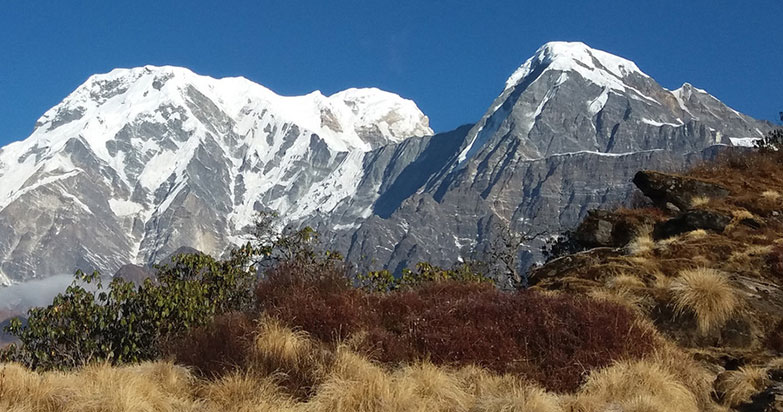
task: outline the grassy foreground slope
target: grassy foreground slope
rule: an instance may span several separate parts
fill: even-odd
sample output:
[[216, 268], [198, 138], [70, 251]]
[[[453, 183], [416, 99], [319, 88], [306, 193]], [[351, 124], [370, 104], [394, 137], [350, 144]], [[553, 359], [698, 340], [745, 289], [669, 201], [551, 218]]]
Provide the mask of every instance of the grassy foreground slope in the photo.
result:
[[[652, 200], [650, 204], [591, 214], [574, 234], [569, 248], [579, 252], [560, 255], [530, 272], [530, 290], [509, 292], [496, 289], [479, 274], [423, 266], [402, 282], [394, 282], [381, 273], [368, 277], [362, 288], [347, 277], [344, 265], [334, 259], [303, 259], [291, 253], [266, 270], [249, 295], [232, 288], [232, 305], [225, 304], [223, 289], [209, 288], [193, 302], [212, 302], [213, 307], [189, 327], [145, 336], [155, 350], [134, 349], [140, 356], [128, 362], [110, 350], [90, 352], [105, 355], [67, 360], [72, 367], [58, 367], [59, 354], [19, 353], [0, 366], [0, 411], [633, 411], [774, 411], [783, 381], [783, 289], [783, 175], [779, 175], [783, 156], [772, 150], [729, 155], [682, 174], [643, 173], [638, 184]], [[199, 266], [186, 289], [198, 291], [201, 280], [227, 282], [226, 270], [239, 280], [244, 272], [207, 259], [208, 267]], [[124, 310], [104, 313], [121, 320], [145, 299], [108, 301]], [[73, 319], [58, 317], [71, 302], [63, 299], [45, 315], [68, 327]], [[138, 326], [170, 321], [154, 313]], [[55, 349], [80, 354], [66, 338]], [[147, 283], [152, 297], [169, 296]], [[28, 348], [46, 349], [45, 339]], [[79, 327], [90, 329], [90, 322], [80, 322]], [[127, 296], [135, 296], [131, 289], [122, 289]]]
[[[0, 410], [18, 411], [445, 411], [528, 411], [603, 410], [610, 404], [637, 408], [645, 406], [663, 407], [662, 411], [698, 411], [700, 400], [693, 394], [702, 388], [688, 386], [701, 381], [702, 376], [691, 376], [690, 362], [676, 353], [658, 353], [645, 359], [620, 362], [591, 375], [577, 393], [563, 394], [548, 392], [535, 383], [515, 375], [493, 373], [475, 366], [439, 367], [424, 361], [390, 367], [371, 361], [355, 349], [350, 342], [329, 349], [301, 332], [294, 332], [272, 319], [262, 319], [255, 328], [242, 368], [208, 379], [194, 375], [194, 370], [165, 361], [118, 367], [97, 363], [71, 372], [34, 372], [15, 364], [0, 366]], [[297, 386], [317, 383], [310, 397], [297, 396]]]

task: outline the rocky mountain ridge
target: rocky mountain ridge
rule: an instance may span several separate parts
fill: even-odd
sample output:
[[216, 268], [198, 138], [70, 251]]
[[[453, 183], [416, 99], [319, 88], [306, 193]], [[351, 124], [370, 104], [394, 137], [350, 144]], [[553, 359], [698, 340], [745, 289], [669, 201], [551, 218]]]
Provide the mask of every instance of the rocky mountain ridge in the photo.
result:
[[0, 149], [0, 284], [93, 267], [111, 273], [125, 263], [151, 263], [184, 245], [217, 255], [242, 240], [256, 210], [269, 209], [279, 212], [289, 223], [314, 225], [330, 243], [356, 263], [371, 256], [376, 265], [397, 269], [423, 259], [446, 265], [458, 258], [479, 255], [499, 230], [556, 232], [576, 224], [591, 208], [623, 202], [631, 191], [630, 179], [639, 168], [676, 169], [713, 155], [715, 145], [743, 144], [766, 133], [770, 125], [736, 112], [706, 92], [686, 84], [676, 91], [665, 90], [630, 61], [575, 43], [552, 42], [543, 46], [507, 80], [504, 90], [477, 124], [433, 136], [426, 116], [410, 101], [376, 89], [352, 89], [327, 97], [317, 92], [298, 97], [282, 97], [243, 78], [216, 80], [174, 67], [124, 69], [93, 77], [39, 120], [31, 137]]

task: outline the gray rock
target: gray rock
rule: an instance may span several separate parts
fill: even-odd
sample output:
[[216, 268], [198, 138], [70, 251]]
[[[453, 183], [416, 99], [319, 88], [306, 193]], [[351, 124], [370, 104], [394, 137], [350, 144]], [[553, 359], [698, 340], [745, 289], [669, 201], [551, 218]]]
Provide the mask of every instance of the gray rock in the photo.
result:
[[[688, 85], [674, 91], [667, 91], [628, 62], [579, 45], [567, 45], [590, 59], [578, 62], [554, 45], [546, 45], [516, 74], [478, 123], [434, 136], [404, 138], [387, 127], [400, 124], [399, 107], [352, 131], [339, 121], [339, 109], [318, 111], [316, 129], [281, 119], [273, 107], [255, 101], [234, 110], [208, 88], [198, 88], [180, 68], [139, 68], [119, 77], [98, 76], [41, 118], [28, 151], [11, 160], [9, 147], [0, 150], [0, 183], [10, 176], [9, 165], [33, 158], [37, 170], [0, 208], [0, 283], [6, 278], [18, 281], [81, 269], [113, 273], [126, 263], [148, 266], [185, 245], [217, 256], [244, 240], [252, 211], [278, 209], [290, 224], [315, 226], [330, 248], [340, 250], [362, 267], [386, 267], [396, 272], [423, 259], [446, 266], [460, 259], [481, 258], [503, 231], [555, 234], [574, 227], [592, 209], [622, 205], [635, 190], [630, 180], [639, 169], [674, 171], [712, 157], [734, 137], [760, 137], [771, 125], [735, 112], [709, 94]], [[105, 120], [79, 108], [125, 98], [134, 87], [145, 87], [143, 102], [121, 102], [131, 115], [99, 144], [71, 129], [77, 124], [101, 125]], [[332, 133], [355, 132], [365, 149], [335, 149]], [[543, 237], [529, 242], [520, 255], [527, 265], [539, 259]], [[67, 133], [70, 140], [64, 147], [47, 147], [41, 133]], [[428, 119], [421, 112], [409, 134], [425, 135]], [[606, 242], [608, 226], [604, 223], [595, 234], [597, 243]], [[150, 164], [168, 171], [157, 180], [150, 178]], [[342, 103], [355, 114], [358, 99]], [[149, 111], [135, 112], [131, 108], [149, 107]]]
[[666, 239], [684, 233], [701, 229], [721, 233], [733, 218], [713, 211], [703, 210], [690, 210], [664, 222], [659, 223], [654, 226], [653, 237], [656, 240]]
[[693, 199], [698, 197], [709, 198], [722, 198], [729, 194], [728, 189], [721, 185], [689, 177], [667, 174], [654, 171], [645, 170], [637, 172], [633, 179], [633, 183], [648, 197], [656, 204], [664, 209], [669, 202], [681, 210], [686, 210], [690, 208]]

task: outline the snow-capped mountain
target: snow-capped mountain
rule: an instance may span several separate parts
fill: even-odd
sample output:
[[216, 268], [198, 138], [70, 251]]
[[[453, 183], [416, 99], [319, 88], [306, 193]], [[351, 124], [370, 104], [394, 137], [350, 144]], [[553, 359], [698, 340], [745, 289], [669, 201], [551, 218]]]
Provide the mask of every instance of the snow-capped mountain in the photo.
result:
[[[713, 155], [715, 146], [746, 142], [763, 136], [771, 125], [738, 113], [704, 91], [686, 84], [673, 92], [662, 87], [630, 61], [589, 47], [582, 43], [551, 42], [544, 45], [509, 77], [502, 91], [482, 118], [464, 134], [461, 144], [452, 151], [434, 174], [418, 181], [419, 186], [409, 191], [410, 197], [399, 201], [395, 209], [367, 220], [344, 244], [349, 250], [348, 257], [372, 256], [392, 268], [398, 269], [424, 259], [440, 264], [450, 264], [458, 257], [481, 257], [481, 252], [491, 246], [493, 233], [506, 227], [518, 232], [557, 234], [576, 225], [589, 209], [624, 204], [634, 189], [630, 178], [641, 168], [678, 169]], [[530, 260], [536, 260], [541, 241], [532, 243]]]
[[426, 118], [412, 101], [375, 89], [350, 89], [327, 97], [318, 92], [286, 98], [243, 78], [212, 79], [175, 67], [143, 67], [94, 76], [41, 118], [29, 139], [0, 148], [0, 283], [94, 267], [110, 273], [125, 263], [150, 263], [184, 245], [217, 255], [242, 239], [243, 230], [259, 209], [275, 209], [290, 222], [313, 225], [354, 261], [369, 258], [394, 270], [423, 258], [442, 265], [483, 250], [497, 228], [506, 225], [516, 230], [546, 229], [554, 233], [575, 224], [590, 208], [622, 202], [631, 191], [630, 178], [640, 167], [676, 168], [710, 155], [712, 146], [739, 143], [762, 136], [771, 126], [736, 112], [706, 92], [686, 84], [676, 91], [666, 90], [628, 60], [576, 43], [548, 42], [509, 77], [501, 93], [477, 124], [433, 136]]
[[[414, 136], [432, 135], [427, 119], [412, 101], [377, 89], [350, 89], [327, 97], [316, 91], [305, 96], [283, 97], [244, 78], [211, 79], [182, 68], [149, 66], [93, 76], [62, 102], [42, 115], [29, 139], [3, 147], [0, 155], [0, 282], [67, 271], [77, 267], [113, 270], [125, 262], [145, 263], [184, 245], [219, 254], [252, 220], [256, 210], [270, 207], [292, 221], [317, 213], [328, 213], [341, 201], [354, 195], [366, 152]], [[370, 210], [358, 210], [346, 220], [366, 218]]]

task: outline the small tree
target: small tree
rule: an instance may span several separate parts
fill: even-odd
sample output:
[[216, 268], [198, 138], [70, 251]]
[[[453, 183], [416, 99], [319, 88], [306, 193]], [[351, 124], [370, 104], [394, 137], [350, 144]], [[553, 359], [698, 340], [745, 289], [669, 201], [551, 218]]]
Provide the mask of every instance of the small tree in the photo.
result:
[[275, 266], [282, 262], [296, 262], [310, 264], [319, 264], [327, 260], [331, 261], [342, 260], [342, 256], [337, 252], [321, 249], [319, 234], [311, 226], [306, 226], [300, 229], [295, 229], [291, 226], [285, 226], [281, 231], [276, 228], [279, 217], [276, 212], [259, 212], [256, 219], [252, 232], [253, 239], [252, 246], [255, 250], [255, 262], [259, 269], [264, 270]]
[[522, 248], [530, 242], [548, 233], [544, 231], [534, 233], [526, 232], [515, 232], [511, 230], [509, 226], [504, 224], [495, 231], [496, 235], [491, 240], [488, 249], [483, 255], [483, 259], [489, 266], [491, 271], [498, 280], [499, 286], [503, 288], [520, 289], [527, 288], [528, 284], [527, 279], [527, 273], [522, 270], [522, 265], [520, 259]]
[[402, 276], [396, 277], [386, 269], [357, 274], [359, 285], [364, 289], [371, 292], [389, 292], [405, 288], [410, 288], [431, 282], [449, 281], [487, 283], [493, 283], [493, 280], [481, 273], [478, 269], [480, 265], [472, 263], [461, 263], [447, 269], [425, 262], [418, 262], [414, 270], [408, 268], [402, 269]]

